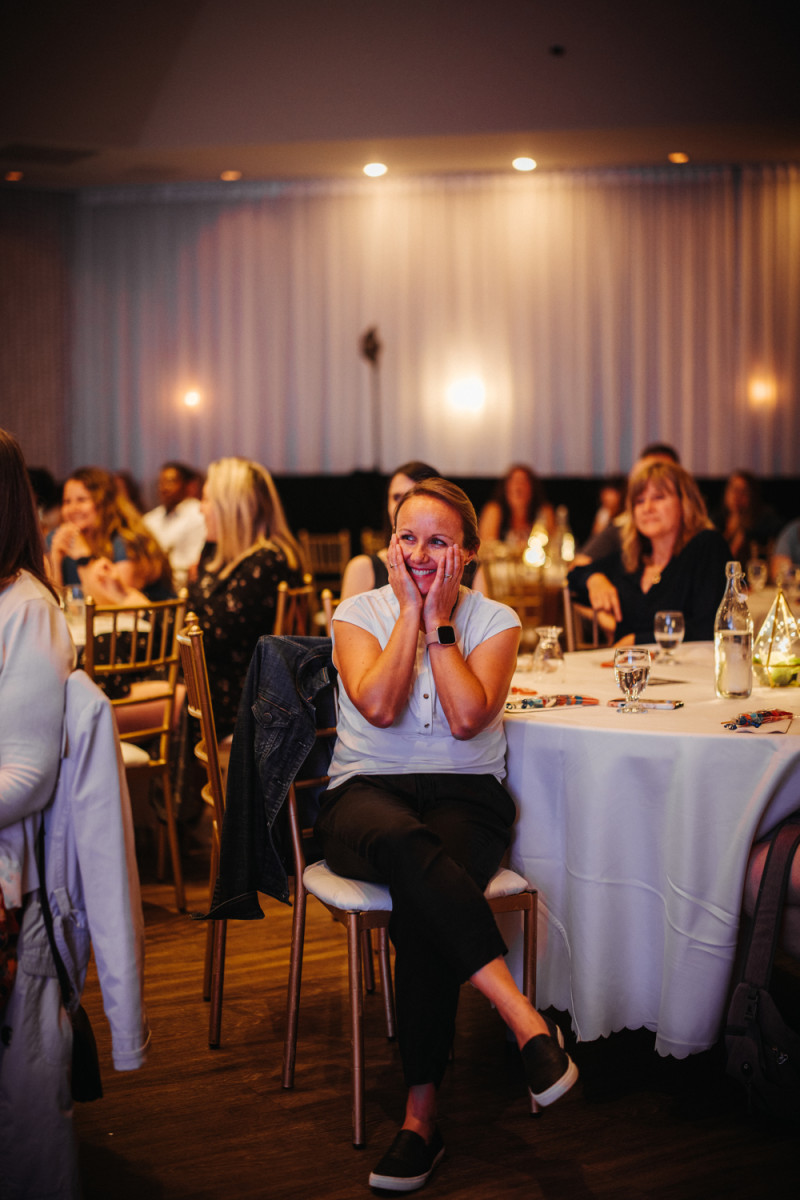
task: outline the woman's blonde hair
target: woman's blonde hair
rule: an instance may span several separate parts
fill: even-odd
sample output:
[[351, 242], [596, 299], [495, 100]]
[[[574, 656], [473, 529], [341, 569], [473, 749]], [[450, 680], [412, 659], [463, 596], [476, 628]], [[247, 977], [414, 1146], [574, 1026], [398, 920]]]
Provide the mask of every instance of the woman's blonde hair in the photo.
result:
[[204, 495], [214, 513], [217, 533], [216, 552], [207, 565], [209, 571], [228, 573], [236, 563], [260, 545], [271, 544], [282, 551], [291, 567], [305, 569], [303, 554], [290, 529], [272, 477], [264, 466], [241, 457], [228, 457], [209, 464]]
[[650, 540], [639, 533], [634, 520], [634, 510], [636, 502], [650, 482], [661, 487], [679, 497], [681, 509], [681, 523], [673, 548], [673, 556], [679, 553], [698, 532], [714, 527], [708, 516], [705, 502], [693, 477], [679, 464], [666, 459], [654, 460], [650, 459], [642, 462], [632, 470], [628, 483], [625, 514], [621, 537], [623, 567], [631, 574], [639, 569], [645, 556], [651, 552]]
[[132, 503], [118, 493], [115, 478], [108, 472], [98, 467], [82, 467], [71, 473], [66, 482], [73, 481], [81, 483], [90, 494], [97, 513], [97, 529], [85, 535], [92, 556], [113, 559], [113, 542], [116, 535], [120, 536], [125, 544], [127, 556], [140, 567], [147, 584], [160, 581], [171, 589], [172, 575], [168, 558], [158, 542], [145, 524], [141, 515]]

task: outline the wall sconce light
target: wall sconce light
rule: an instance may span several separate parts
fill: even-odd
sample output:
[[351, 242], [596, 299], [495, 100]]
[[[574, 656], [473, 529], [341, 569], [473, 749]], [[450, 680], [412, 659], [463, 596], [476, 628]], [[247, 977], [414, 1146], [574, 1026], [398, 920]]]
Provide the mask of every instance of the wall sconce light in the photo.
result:
[[766, 375], [760, 375], [749, 378], [747, 386], [747, 394], [750, 405], [754, 408], [766, 409], [774, 407], [777, 400], [777, 383], [774, 378]]
[[195, 408], [199, 406], [201, 399], [201, 395], [199, 391], [195, 389], [191, 389], [184, 394], [183, 401], [184, 405], [189, 408]]
[[388, 168], [385, 164], [378, 162], [367, 163], [363, 168], [363, 173], [371, 177], [380, 177], [387, 173]]
[[538, 166], [535, 159], [525, 156], [516, 157], [512, 162], [513, 168], [521, 172], [526, 172], [533, 171]]
[[447, 389], [447, 399], [451, 408], [462, 413], [476, 413], [481, 411], [485, 405], [486, 391], [483, 381], [476, 375], [452, 382]]

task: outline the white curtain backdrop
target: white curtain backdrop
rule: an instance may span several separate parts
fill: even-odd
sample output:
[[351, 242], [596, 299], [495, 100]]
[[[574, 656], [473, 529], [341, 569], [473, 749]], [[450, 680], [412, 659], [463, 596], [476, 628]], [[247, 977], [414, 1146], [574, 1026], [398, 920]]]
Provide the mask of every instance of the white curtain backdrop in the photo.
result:
[[[690, 469], [704, 476], [746, 466], [762, 475], [796, 475], [800, 450], [797, 392], [800, 369], [800, 168], [682, 169], [434, 178], [327, 184], [201, 185], [84, 192], [79, 203], [76, 241], [72, 460], [128, 468], [148, 481], [167, 457], [202, 465], [229, 452], [258, 458], [278, 473], [346, 472], [426, 457], [452, 475], [501, 475], [512, 461], [525, 460], [545, 475], [591, 475], [628, 467], [642, 445], [656, 439], [675, 443]], [[456, 410], [446, 396], [452, 382], [478, 376], [486, 399], [477, 411]], [[359, 353], [360, 336], [376, 325], [383, 348], [377, 375]], [[202, 393], [199, 406], [187, 409], [182, 398], [190, 387]]]

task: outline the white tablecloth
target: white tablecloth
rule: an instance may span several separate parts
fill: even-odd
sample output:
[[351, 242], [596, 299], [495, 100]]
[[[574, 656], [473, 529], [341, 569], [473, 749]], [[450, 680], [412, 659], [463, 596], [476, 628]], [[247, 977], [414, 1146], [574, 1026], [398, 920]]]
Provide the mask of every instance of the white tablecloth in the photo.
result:
[[[653, 674], [679, 682], [649, 688], [644, 698], [683, 698], [682, 709], [627, 716], [605, 705], [618, 695], [607, 650], [567, 655], [565, 691], [597, 696], [602, 706], [544, 711], [507, 718], [509, 787], [520, 814], [511, 862], [541, 891], [537, 1003], [570, 1011], [578, 1038], [590, 1040], [627, 1027], [656, 1030], [658, 1052], [682, 1057], [713, 1045], [719, 1033], [736, 944], [745, 870], [751, 843], [800, 806], [800, 691], [793, 689], [755, 690], [748, 702], [716, 700], [713, 687], [713, 648], [709, 642], [682, 646], [676, 667], [655, 666]], [[728, 732], [720, 724], [742, 710], [779, 707], [799, 714], [788, 734]], [[529, 676], [519, 675], [514, 682], [548, 691]]]

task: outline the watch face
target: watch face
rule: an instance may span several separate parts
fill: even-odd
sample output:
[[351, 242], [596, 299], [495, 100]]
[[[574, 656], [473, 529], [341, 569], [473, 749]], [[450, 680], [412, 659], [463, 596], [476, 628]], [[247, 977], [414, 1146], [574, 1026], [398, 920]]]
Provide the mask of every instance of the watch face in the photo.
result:
[[456, 639], [455, 632], [452, 626], [444, 625], [438, 627], [437, 632], [439, 644], [448, 645], [455, 644]]

